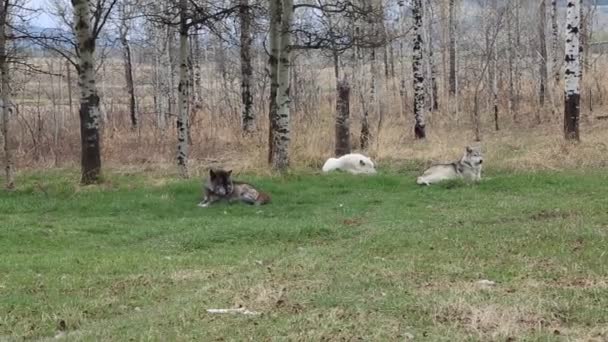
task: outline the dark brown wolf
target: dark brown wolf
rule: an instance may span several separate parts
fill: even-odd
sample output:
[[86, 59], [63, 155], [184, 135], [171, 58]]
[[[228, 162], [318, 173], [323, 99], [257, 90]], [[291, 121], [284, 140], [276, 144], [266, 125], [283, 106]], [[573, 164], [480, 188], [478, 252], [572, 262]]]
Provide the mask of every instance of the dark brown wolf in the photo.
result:
[[207, 207], [213, 203], [223, 200], [230, 202], [241, 201], [249, 204], [258, 205], [268, 204], [271, 200], [269, 195], [257, 190], [253, 185], [246, 183], [232, 180], [231, 175], [232, 171], [218, 170], [209, 170], [209, 176], [203, 187], [203, 200], [197, 205], [200, 207]]

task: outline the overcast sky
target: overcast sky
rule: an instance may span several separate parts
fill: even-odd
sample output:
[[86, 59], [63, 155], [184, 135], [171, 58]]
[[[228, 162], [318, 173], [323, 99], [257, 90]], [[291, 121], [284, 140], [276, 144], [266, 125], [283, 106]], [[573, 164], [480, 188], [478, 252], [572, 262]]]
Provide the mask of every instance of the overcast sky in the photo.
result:
[[46, 9], [48, 6], [47, 0], [28, 0], [29, 7], [33, 9], [41, 9], [44, 11], [40, 11], [35, 18], [32, 18], [31, 24], [37, 26], [44, 28], [52, 28], [57, 26], [51, 17], [46, 13]]

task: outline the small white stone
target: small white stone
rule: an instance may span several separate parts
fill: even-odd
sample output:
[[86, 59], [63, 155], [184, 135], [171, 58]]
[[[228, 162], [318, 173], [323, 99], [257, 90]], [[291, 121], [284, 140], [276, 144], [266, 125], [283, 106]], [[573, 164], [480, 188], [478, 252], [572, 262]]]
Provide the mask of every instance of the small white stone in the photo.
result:
[[484, 286], [495, 286], [496, 284], [495, 282], [490, 280], [484, 279], [482, 280], [476, 281], [477, 285]]

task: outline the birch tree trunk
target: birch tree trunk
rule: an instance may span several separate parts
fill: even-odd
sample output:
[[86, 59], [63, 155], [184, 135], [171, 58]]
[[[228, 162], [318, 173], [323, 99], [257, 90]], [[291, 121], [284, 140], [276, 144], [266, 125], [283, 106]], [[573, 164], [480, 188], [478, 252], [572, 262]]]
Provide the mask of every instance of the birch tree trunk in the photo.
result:
[[[546, 27], [546, 0], [540, 0], [539, 11], [538, 32], [540, 61], [539, 62], [539, 72], [540, 76], [539, 85], [539, 103], [542, 108], [545, 104], [546, 92], [546, 88], [548, 75], [546, 37], [545, 31]], [[537, 117], [537, 122], [540, 123], [540, 113]]]
[[430, 96], [429, 111], [436, 111], [439, 109], [438, 98], [438, 88], [436, 76], [437, 72], [434, 58], [433, 33], [433, 13], [431, 8], [431, 4], [430, 0], [429, 0], [426, 13], [427, 14], [426, 27], [426, 35], [428, 43], [427, 46], [428, 51], [427, 55], [428, 61], [428, 76], [430, 80], [430, 87], [429, 92]]
[[[490, 25], [489, 23], [486, 35], [486, 48], [489, 49], [488, 54], [491, 61], [491, 66], [489, 74], [490, 78], [492, 104], [494, 121], [494, 127], [497, 132], [499, 129], [499, 114], [498, 91], [498, 44], [489, 44], [490, 32]], [[500, 29], [499, 25], [500, 25], [499, 21], [498, 6], [497, 0], [491, 0], [491, 9], [493, 20], [494, 28], [497, 36]]]
[[239, 18], [240, 20], [240, 45], [241, 73], [241, 90], [242, 112], [241, 118], [242, 120], [242, 129], [244, 133], [250, 133], [255, 131], [255, 117], [253, 111], [252, 79], [253, 73], [251, 58], [251, 46], [253, 38], [252, 38], [250, 26], [251, 26], [251, 15], [249, 5], [249, 0], [240, 0]]
[[[377, 78], [376, 76], [377, 72], [377, 68], [376, 49], [372, 48], [370, 52], [370, 77], [369, 100], [369, 105], [365, 106], [364, 109], [362, 118], [361, 125], [360, 139], [361, 149], [366, 150], [368, 149], [371, 136], [370, 123], [369, 116], [370, 118], [370, 112], [374, 113], [377, 109], [377, 98], [376, 94], [377, 90]], [[375, 26], [372, 27], [372, 32], [375, 32]], [[375, 22], [372, 24], [375, 25]]]
[[188, 64], [189, 53], [188, 34], [189, 28], [187, 25], [187, 12], [188, 4], [187, 0], [180, 0], [179, 4], [180, 8], [179, 46], [179, 74], [178, 97], [177, 136], [178, 140], [177, 149], [177, 165], [179, 174], [183, 178], [188, 178], [188, 162], [189, 148], [188, 144], [189, 114], [189, 89]]
[[350, 135], [350, 87], [346, 78], [342, 79], [344, 80], [337, 81], [337, 101], [336, 105], [337, 109], [335, 127], [335, 152], [336, 158], [351, 152]]
[[290, 110], [291, 100], [290, 95], [291, 41], [291, 28], [293, 13], [293, 0], [282, 0], [282, 14], [280, 38], [279, 70], [277, 100], [276, 130], [273, 134], [273, 140], [274, 150], [272, 165], [275, 170], [284, 171], [289, 167], [290, 120]]
[[521, 5], [520, 0], [515, 0], [515, 59], [516, 61], [514, 66], [515, 86], [515, 94], [513, 98], [512, 104], [513, 112], [513, 120], [516, 124], [519, 120], [519, 113], [521, 93], [521, 89], [522, 69], [521, 65], [522, 57], [521, 48], [522, 50], [521, 37], [521, 28], [520, 7]]
[[100, 126], [101, 115], [99, 106], [100, 100], [96, 87], [95, 64], [95, 50], [96, 38], [91, 28], [90, 13], [91, 11], [88, 0], [71, 0], [74, 13], [74, 27], [77, 40], [77, 48], [79, 52], [78, 65], [78, 71], [80, 94], [80, 107], [79, 112], [80, 120], [81, 142], [81, 182], [84, 184], [92, 184], [99, 180], [101, 169]]
[[566, 140], [579, 140], [580, 101], [580, 86], [581, 66], [579, 45], [580, 45], [579, 37], [580, 31], [580, 4], [579, 0], [568, 0], [567, 7], [566, 32], [565, 57], [565, 97], [564, 120], [564, 132]]
[[449, 0], [448, 17], [449, 60], [449, 93], [450, 97], [455, 97], [456, 93], [456, 32], [456, 28], [455, 9], [455, 0]]
[[0, 101], [2, 120], [2, 130], [5, 171], [5, 187], [8, 191], [14, 189], [14, 168], [12, 152], [12, 148], [10, 145], [10, 136], [12, 132], [10, 128], [10, 82], [7, 51], [8, 15], [9, 0], [3, 0], [0, 4]]
[[[125, 8], [123, 10], [119, 32], [119, 37], [123, 51], [123, 60], [126, 84], [129, 101], [129, 108], [131, 127], [134, 131], [138, 125], [138, 119], [136, 111], [136, 104], [134, 84], [133, 75], [132, 60], [130, 44], [128, 40], [129, 25], [126, 17]], [[125, 3], [123, 6], [127, 6]]]
[[277, 95], [279, 84], [279, 59], [281, 51], [281, 37], [280, 30], [282, 11], [282, 0], [270, 0], [270, 31], [269, 35], [270, 45], [269, 63], [270, 83], [269, 106], [269, 136], [268, 163], [272, 165], [275, 157], [275, 132], [278, 128], [277, 124], [278, 124], [277, 112], [278, 108], [277, 103]]
[[422, 0], [412, 0], [412, 13], [414, 20], [413, 33], [414, 37], [412, 57], [414, 100], [414, 116], [415, 120], [414, 133], [416, 139], [423, 139], [426, 137], [425, 126], [425, 92], [424, 81], [423, 58], [422, 49], [423, 41], [422, 37], [423, 19], [423, 9]]
[[559, 34], [557, 16], [558, 15], [557, 8], [557, 0], [551, 0], [551, 13], [552, 35], [552, 57], [553, 61], [552, 66], [552, 71], [556, 86], [560, 81], [560, 65], [558, 64], [559, 42]]
[[71, 72], [73, 65], [68, 61], [65, 62], [66, 72], [66, 78], [68, 94], [69, 110], [70, 120], [74, 117], [73, 103], [72, 86], [72, 79], [71, 75], [73, 74]]
[[579, 3], [579, 51], [580, 67], [579, 65], [580, 71], [580, 81], [582, 82], [584, 74], [583, 70], [586, 63], [585, 56], [587, 45], [586, 47], [587, 39], [587, 20], [586, 16], [584, 12], [584, 0], [580, 0]]
[[192, 42], [193, 48], [191, 55], [191, 59], [193, 71], [193, 75], [192, 78], [193, 80], [191, 97], [193, 97], [194, 108], [199, 111], [202, 107], [202, 85], [201, 78], [202, 76], [201, 55], [200, 38], [198, 32], [190, 38]]
[[[492, 76], [492, 82], [493, 104], [493, 108], [495, 128], [496, 132], [500, 130], [499, 123], [499, 110], [498, 87], [498, 44], [495, 43], [492, 55], [492, 61], [493, 65], [492, 67], [493, 71]], [[494, 7], [495, 11], [495, 16], [497, 13], [497, 9], [498, 8]], [[493, 3], [496, 4], [496, 2]], [[498, 20], [498, 18], [495, 19]]]
[[515, 49], [513, 37], [513, 17], [512, 2], [507, 3], [507, 40], [508, 46], [507, 50], [508, 66], [508, 85], [509, 89], [508, 106], [508, 113], [510, 117], [512, 114], [515, 119], [514, 108], [515, 97], [514, 80], [514, 49]]

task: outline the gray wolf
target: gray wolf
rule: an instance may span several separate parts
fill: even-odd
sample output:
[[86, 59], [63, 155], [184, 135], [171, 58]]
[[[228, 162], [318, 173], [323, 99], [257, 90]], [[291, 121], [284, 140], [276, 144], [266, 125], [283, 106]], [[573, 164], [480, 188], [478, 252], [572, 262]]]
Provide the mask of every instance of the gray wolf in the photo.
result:
[[483, 159], [481, 148], [477, 147], [471, 147], [467, 146], [464, 155], [460, 160], [446, 164], [439, 164], [429, 167], [421, 176], [417, 178], [417, 184], [422, 185], [428, 185], [442, 181], [461, 178], [477, 182], [481, 179], [481, 175]]
[[271, 199], [269, 195], [258, 190], [253, 185], [243, 182], [233, 181], [231, 176], [232, 170], [216, 170], [210, 169], [208, 178], [203, 186], [203, 200], [197, 205], [200, 207], [207, 207], [216, 202], [223, 200], [230, 202], [240, 201], [249, 204], [260, 205], [269, 203]]
[[342, 156], [338, 158], [329, 158], [325, 163], [322, 168], [322, 172], [329, 172], [335, 170], [340, 170], [354, 174], [375, 174], [376, 172], [375, 166], [372, 160], [368, 157], [358, 153], [350, 153]]

